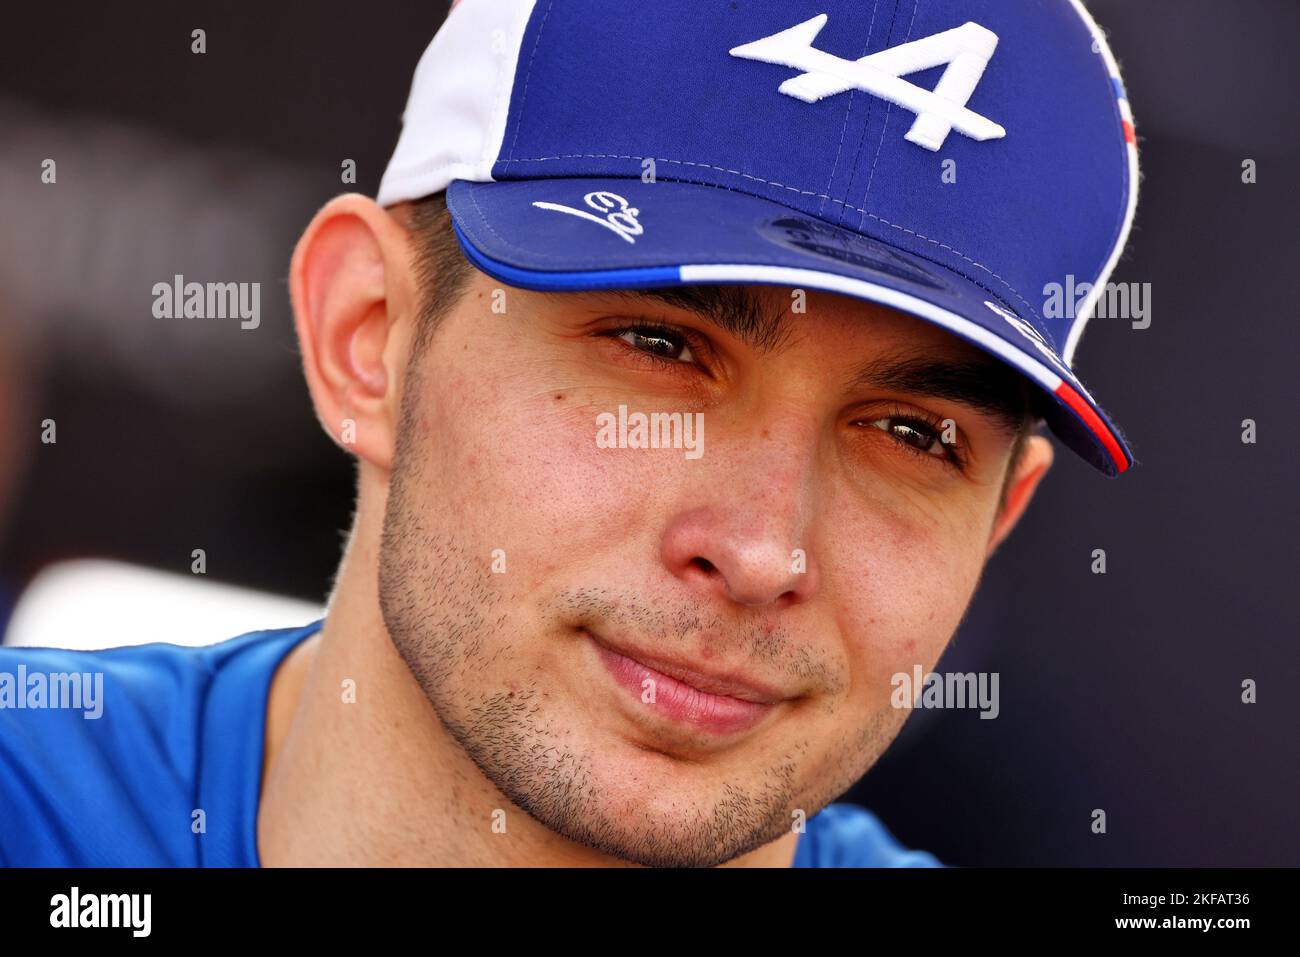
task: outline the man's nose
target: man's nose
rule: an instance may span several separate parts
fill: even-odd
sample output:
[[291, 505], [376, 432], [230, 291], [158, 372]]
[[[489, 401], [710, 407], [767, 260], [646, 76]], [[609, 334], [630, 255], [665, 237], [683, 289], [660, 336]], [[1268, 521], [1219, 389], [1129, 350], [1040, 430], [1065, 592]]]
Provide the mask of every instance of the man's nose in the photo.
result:
[[670, 520], [662, 539], [661, 558], [668, 570], [695, 588], [713, 593], [750, 608], [780, 608], [809, 600], [817, 591], [820, 570], [808, 537], [814, 512], [813, 489], [815, 438], [807, 429], [787, 428], [779, 439], [774, 429], [741, 452], [716, 443], [706, 456], [700, 482], [693, 483], [681, 508]]

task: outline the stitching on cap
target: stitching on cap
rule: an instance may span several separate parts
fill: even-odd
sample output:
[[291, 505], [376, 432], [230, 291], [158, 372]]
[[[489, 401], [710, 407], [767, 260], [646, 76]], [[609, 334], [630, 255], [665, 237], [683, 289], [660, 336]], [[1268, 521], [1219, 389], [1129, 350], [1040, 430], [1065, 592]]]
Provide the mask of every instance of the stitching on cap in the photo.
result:
[[498, 233], [492, 225], [490, 221], [483, 213], [473, 189], [470, 189], [465, 191], [472, 204], [473, 204], [477, 219], [500, 243], [509, 248], [519, 248], [508, 241]]
[[[884, 139], [887, 134], [889, 122], [892, 115], [892, 109], [893, 103], [889, 101], [884, 124], [870, 172], [867, 184], [863, 194], [862, 204], [865, 208], [867, 203], [871, 186], [874, 180], [874, 175], [882, 149]], [[915, 20], [919, 6], [919, 0], [914, 0], [913, 13], [903, 43], [909, 42], [914, 28]], [[859, 218], [858, 228], [862, 227], [862, 217]]]
[[[537, 51], [541, 41], [546, 23], [555, 0], [550, 0], [544, 13], [532, 51], [530, 55], [518, 113], [522, 120], [516, 124], [515, 134], [511, 144], [511, 157], [513, 158], [522, 124], [523, 109], [526, 102], [530, 78]], [[507, 159], [507, 165], [511, 161]]]
[[510, 161], [518, 163], [554, 161], [579, 158], [635, 160], [639, 162], [651, 157], [657, 163], [667, 163], [709, 169], [743, 178], [803, 195], [823, 199], [860, 213], [890, 227], [901, 231], [950, 252], [976, 267], [985, 271], [1009, 290], [1041, 322], [1041, 317], [1031, 303], [1009, 282], [990, 268], [949, 245], [887, 220], [865, 209], [816, 191], [803, 190], [736, 170], [705, 163], [666, 158], [616, 154], [579, 153], [552, 156], [517, 159]]
[[[874, 110], [878, 97], [870, 96], [868, 107], [868, 115], [859, 137], [859, 141], [853, 161], [850, 166], [850, 172], [844, 193], [846, 201], [851, 194], [853, 185], [859, 171], [859, 162], [864, 145], [869, 138], [871, 124], [874, 117]], [[884, 45], [889, 45], [897, 13], [898, 0], [893, 0], [894, 11], [884, 39]], [[844, 215], [845, 211], [843, 208], [837, 220], [837, 225], [845, 228]], [[873, 7], [873, 14], [872, 21], [874, 26], [878, 5], [877, 1], [877, 7]]]
[[[859, 89], [855, 88], [850, 93], [847, 107], [841, 131], [841, 136], [826, 188], [828, 193], [832, 186], [841, 156], [848, 122]], [[866, 56], [870, 46], [879, 0], [874, 1], [872, 15], [862, 53], [859, 59]], [[824, 199], [819, 210], [819, 215], [824, 212], [825, 206]], [[870, 119], [870, 111], [869, 109], [868, 124]], [[846, 197], [848, 192], [846, 188]]]
[[[498, 56], [492, 93], [493, 103], [488, 129], [489, 136], [496, 130], [498, 118], [504, 109], [507, 115], [502, 123], [503, 140], [505, 124], [508, 120], [509, 90], [505, 85], [513, 80], [513, 70], [506, 70], [507, 58]], [[474, 164], [480, 166], [485, 163], [489, 164], [487, 170], [489, 176], [496, 157], [490, 156], [491, 140], [485, 137]], [[522, 48], [523, 34], [521, 30], [519, 44]], [[522, 28], [526, 31], [527, 23]], [[512, 152], [515, 145], [512, 141]], [[516, 129], [516, 141], [518, 133]]]

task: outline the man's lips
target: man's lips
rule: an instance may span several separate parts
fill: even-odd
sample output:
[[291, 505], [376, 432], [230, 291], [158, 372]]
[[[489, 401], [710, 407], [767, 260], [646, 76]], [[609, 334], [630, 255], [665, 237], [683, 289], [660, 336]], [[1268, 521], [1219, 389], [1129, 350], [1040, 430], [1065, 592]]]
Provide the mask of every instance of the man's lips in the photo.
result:
[[[771, 712], [786, 696], [749, 678], [733, 674], [707, 674], [674, 661], [636, 651], [616, 650], [588, 631], [586, 632], [606, 668], [618, 683], [635, 696], [636, 704], [659, 716], [717, 734], [734, 734], [753, 727]], [[653, 690], [653, 700], [647, 700], [647, 689]]]

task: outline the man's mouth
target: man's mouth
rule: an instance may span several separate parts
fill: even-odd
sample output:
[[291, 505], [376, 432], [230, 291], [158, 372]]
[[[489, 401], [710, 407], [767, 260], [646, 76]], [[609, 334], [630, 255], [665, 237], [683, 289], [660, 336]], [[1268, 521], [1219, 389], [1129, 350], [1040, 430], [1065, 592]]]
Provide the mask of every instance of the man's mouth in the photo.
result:
[[634, 704], [661, 718], [719, 736], [738, 734], [755, 726], [771, 713], [788, 696], [744, 675], [706, 673], [684, 663], [630, 649], [616, 649], [591, 632], [584, 629], [606, 669], [633, 699]]

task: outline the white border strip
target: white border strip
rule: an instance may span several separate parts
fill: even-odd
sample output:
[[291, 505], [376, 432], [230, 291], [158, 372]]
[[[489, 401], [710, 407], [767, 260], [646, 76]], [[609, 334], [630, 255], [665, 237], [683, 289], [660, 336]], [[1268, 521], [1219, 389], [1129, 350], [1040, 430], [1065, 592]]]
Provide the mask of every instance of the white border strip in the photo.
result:
[[[1140, 169], [1136, 143], [1126, 143], [1129, 169], [1129, 187], [1125, 217], [1117, 242], [1081, 309], [1071, 329], [1061, 355], [1066, 364], [1072, 366], [1074, 354], [1107, 282], [1125, 248], [1135, 217], [1138, 198]], [[1108, 70], [1112, 84], [1112, 94], [1118, 96], [1113, 89], [1116, 80], [1123, 84], [1118, 64], [1108, 44], [1104, 33], [1080, 0], [1071, 0], [1072, 5], [1091, 33]], [[1120, 98], [1119, 107], [1122, 118], [1133, 124], [1131, 108], [1126, 98]]]
[[681, 280], [687, 283], [732, 283], [755, 282], [814, 288], [848, 295], [892, 307], [928, 320], [978, 344], [1032, 378], [1053, 394], [1064, 380], [1047, 366], [972, 321], [919, 298], [866, 281], [812, 270], [787, 267], [729, 264], [680, 266]]

